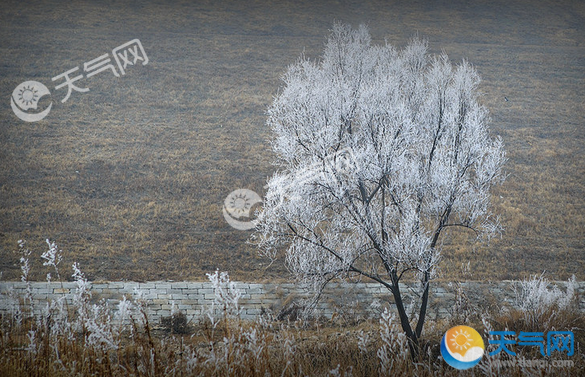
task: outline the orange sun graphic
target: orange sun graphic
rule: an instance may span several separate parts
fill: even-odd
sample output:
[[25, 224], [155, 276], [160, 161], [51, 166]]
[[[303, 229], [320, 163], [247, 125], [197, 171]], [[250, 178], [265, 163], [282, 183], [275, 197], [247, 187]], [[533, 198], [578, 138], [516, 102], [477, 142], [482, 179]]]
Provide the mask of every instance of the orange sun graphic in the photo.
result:
[[459, 329], [454, 332], [449, 340], [451, 342], [453, 350], [466, 350], [472, 346], [473, 340], [472, 336], [464, 329]]

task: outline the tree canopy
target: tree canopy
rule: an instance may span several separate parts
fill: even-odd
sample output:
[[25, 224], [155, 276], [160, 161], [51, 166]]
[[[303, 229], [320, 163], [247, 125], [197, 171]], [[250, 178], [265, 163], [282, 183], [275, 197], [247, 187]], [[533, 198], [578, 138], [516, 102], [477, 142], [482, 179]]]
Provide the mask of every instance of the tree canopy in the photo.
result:
[[[505, 158], [502, 139], [490, 136], [488, 110], [478, 102], [478, 86], [480, 79], [475, 69], [466, 61], [453, 65], [445, 54], [429, 55], [426, 41], [415, 38], [403, 49], [372, 43], [368, 30], [363, 25], [356, 29], [336, 23], [328, 39], [322, 58], [314, 61], [302, 56], [288, 68], [283, 78], [284, 84], [268, 111], [268, 123], [275, 136], [272, 145], [279, 169], [268, 181], [263, 210], [259, 214], [256, 238], [262, 251], [271, 257], [280, 250], [286, 250], [286, 263], [295, 276], [319, 289], [331, 279], [359, 274], [382, 284], [394, 294], [405, 333], [415, 344], [422, 330], [428, 296], [428, 285], [435, 273], [441, 254], [440, 237], [449, 226], [471, 229], [479, 235], [492, 235], [500, 226], [490, 211], [490, 188], [503, 179], [502, 168]], [[398, 282], [407, 274], [414, 274], [421, 282], [421, 299], [416, 328], [412, 328], [402, 302]]]

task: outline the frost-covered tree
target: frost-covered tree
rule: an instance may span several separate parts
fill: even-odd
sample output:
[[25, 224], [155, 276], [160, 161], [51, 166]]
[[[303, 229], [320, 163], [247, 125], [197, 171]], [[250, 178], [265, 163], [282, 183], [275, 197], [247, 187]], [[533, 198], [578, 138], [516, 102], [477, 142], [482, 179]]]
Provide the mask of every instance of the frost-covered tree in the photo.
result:
[[[333, 278], [350, 278], [360, 275], [379, 283], [391, 292], [412, 354], [416, 355], [426, 313], [430, 281], [435, 274], [441, 253], [441, 239], [448, 227], [469, 228], [479, 235], [492, 235], [499, 227], [490, 212], [490, 188], [502, 179], [501, 167], [505, 160], [502, 140], [490, 136], [488, 129], [488, 111], [477, 102], [479, 77], [473, 67], [465, 61], [453, 66], [446, 55], [429, 55], [425, 41], [414, 39], [400, 51], [389, 44], [373, 45], [364, 25], [355, 30], [345, 25], [335, 23], [321, 60], [311, 61], [303, 56], [289, 67], [283, 79], [284, 84], [268, 111], [268, 124], [275, 135], [272, 146], [278, 157], [279, 170], [268, 180], [267, 190], [254, 237], [263, 253], [274, 257], [279, 250], [286, 250], [286, 262], [291, 272], [302, 281], [312, 283], [318, 292]], [[412, 312], [406, 308], [399, 282], [409, 274], [420, 281], [420, 295]]]

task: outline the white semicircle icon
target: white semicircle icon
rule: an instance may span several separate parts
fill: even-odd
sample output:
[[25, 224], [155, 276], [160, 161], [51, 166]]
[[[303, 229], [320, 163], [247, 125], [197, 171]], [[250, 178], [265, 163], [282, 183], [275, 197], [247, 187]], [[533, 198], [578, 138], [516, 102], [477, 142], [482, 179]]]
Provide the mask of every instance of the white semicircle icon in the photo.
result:
[[253, 229], [256, 225], [256, 221], [255, 220], [249, 221], [239, 221], [232, 218], [226, 210], [224, 206], [222, 209], [223, 215], [226, 221], [231, 226], [236, 229], [241, 230], [249, 230]]
[[48, 115], [52, 107], [52, 103], [43, 111], [39, 113], [27, 113], [26, 110], [32, 109], [36, 110], [39, 100], [46, 95], [50, 95], [49, 89], [42, 83], [35, 81], [25, 81], [17, 86], [14, 90], [11, 97], [11, 107], [16, 116], [20, 119], [27, 122], [35, 122], [42, 119]]
[[242, 221], [236, 220], [242, 217], [249, 218], [252, 207], [256, 204], [262, 202], [261, 198], [255, 191], [244, 189], [237, 189], [229, 194], [224, 201], [224, 205], [222, 209], [223, 216], [228, 224], [234, 228], [240, 230], [249, 230], [254, 228], [257, 222], [255, 220], [247, 221]]
[[15, 103], [13, 98], [11, 96], [11, 106], [13, 111], [18, 118], [24, 121], [29, 122], [35, 122], [41, 120], [48, 115], [52, 107], [52, 103], [43, 111], [39, 113], [34, 114], [30, 114], [22, 111]]

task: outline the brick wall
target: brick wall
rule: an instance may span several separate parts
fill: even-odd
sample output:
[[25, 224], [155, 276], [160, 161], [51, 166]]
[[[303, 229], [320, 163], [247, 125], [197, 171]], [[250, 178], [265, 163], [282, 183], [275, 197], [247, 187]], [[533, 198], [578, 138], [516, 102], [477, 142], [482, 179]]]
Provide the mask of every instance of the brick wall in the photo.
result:
[[[183, 312], [189, 319], [197, 321], [211, 305], [215, 297], [212, 285], [208, 282], [175, 282], [154, 281], [145, 283], [131, 282], [118, 282], [90, 283], [93, 303], [104, 299], [113, 309], [125, 295], [127, 299], [133, 299], [138, 291], [142, 292], [142, 297], [147, 303], [149, 318], [152, 322], [158, 322], [163, 317], [170, 316], [173, 307]], [[393, 305], [393, 298], [386, 289], [375, 283], [329, 283], [318, 305], [318, 314], [328, 317], [335, 315], [357, 317], [378, 316], [384, 305]], [[254, 319], [264, 311], [271, 311], [275, 315], [304, 297], [308, 297], [307, 292], [293, 284], [265, 284], [236, 282], [235, 286], [241, 293], [240, 305], [242, 319]], [[499, 307], [504, 303], [512, 304], [516, 282], [511, 281], [499, 282], [462, 282], [461, 286], [470, 307], [492, 305]], [[432, 283], [428, 313], [429, 318], [442, 318], [451, 315], [455, 301], [456, 286], [445, 283]], [[55, 283], [31, 282], [34, 307], [39, 310], [44, 307], [47, 301], [63, 297], [71, 301], [76, 289], [76, 282]], [[9, 313], [16, 300], [25, 297], [26, 283], [18, 282], [0, 282], [0, 313]], [[579, 297], [579, 309], [585, 313], [585, 282], [578, 282], [577, 291]], [[411, 286], [403, 285], [402, 290], [407, 302], [412, 296]], [[566, 282], [556, 282], [563, 290], [566, 286]]]

